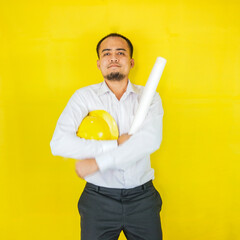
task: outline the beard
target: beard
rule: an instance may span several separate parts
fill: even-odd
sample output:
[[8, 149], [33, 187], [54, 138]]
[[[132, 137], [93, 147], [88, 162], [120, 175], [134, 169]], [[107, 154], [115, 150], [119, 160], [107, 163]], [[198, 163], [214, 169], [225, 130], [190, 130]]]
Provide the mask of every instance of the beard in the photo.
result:
[[125, 77], [125, 75], [120, 73], [121, 72], [113, 72], [103, 77], [110, 81], [120, 81], [124, 79]]

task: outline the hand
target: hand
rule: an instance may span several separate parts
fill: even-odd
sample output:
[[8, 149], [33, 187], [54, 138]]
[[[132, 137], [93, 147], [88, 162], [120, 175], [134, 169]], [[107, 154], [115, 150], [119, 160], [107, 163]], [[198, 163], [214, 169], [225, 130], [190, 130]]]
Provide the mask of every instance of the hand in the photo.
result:
[[88, 159], [80, 160], [76, 162], [76, 169], [75, 169], [77, 174], [80, 178], [84, 179], [86, 176], [98, 171], [99, 169], [95, 159], [93, 157], [92, 159]]
[[119, 146], [120, 145], [122, 144], [129, 139], [132, 135], [124, 134], [120, 136], [117, 141]]

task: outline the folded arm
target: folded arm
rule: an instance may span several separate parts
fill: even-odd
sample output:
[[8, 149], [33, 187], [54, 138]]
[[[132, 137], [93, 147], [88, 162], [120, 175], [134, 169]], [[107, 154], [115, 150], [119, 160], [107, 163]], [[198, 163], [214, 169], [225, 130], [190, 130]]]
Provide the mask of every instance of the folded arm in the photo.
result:
[[92, 140], [88, 140], [77, 137], [76, 133], [80, 124], [84, 117], [88, 114], [88, 110], [84, 104], [82, 104], [83, 100], [79, 94], [75, 93], [71, 98], [68, 103], [61, 115], [57, 123], [52, 139], [50, 143], [51, 150], [53, 155], [62, 156], [62, 157], [71, 158], [79, 160], [80, 159], [93, 158], [100, 154], [101, 154], [117, 147], [117, 141], [115, 140], [104, 141]]
[[145, 121], [141, 129], [130, 137], [127, 141], [122, 144], [117, 148], [113, 150], [111, 150], [96, 157], [96, 161], [100, 170], [100, 171], [104, 171], [108, 169], [125, 169], [129, 166], [133, 164], [145, 156], [150, 154], [157, 150], [160, 146], [162, 138], [162, 121], [163, 113], [155, 116], [149, 116]]

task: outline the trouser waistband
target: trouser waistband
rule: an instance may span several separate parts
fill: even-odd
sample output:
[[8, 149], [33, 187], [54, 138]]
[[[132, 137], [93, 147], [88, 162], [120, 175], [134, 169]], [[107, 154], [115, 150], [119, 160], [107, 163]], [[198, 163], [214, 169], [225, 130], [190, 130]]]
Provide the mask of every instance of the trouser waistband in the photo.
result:
[[110, 188], [98, 186], [90, 183], [87, 183], [85, 187], [87, 189], [91, 189], [97, 192], [99, 192], [107, 194], [121, 194], [119, 195], [126, 194], [131, 194], [136, 193], [140, 191], [144, 190], [152, 186], [153, 186], [152, 180], [151, 180], [147, 182], [146, 183], [136, 187], [128, 189], [126, 189]]

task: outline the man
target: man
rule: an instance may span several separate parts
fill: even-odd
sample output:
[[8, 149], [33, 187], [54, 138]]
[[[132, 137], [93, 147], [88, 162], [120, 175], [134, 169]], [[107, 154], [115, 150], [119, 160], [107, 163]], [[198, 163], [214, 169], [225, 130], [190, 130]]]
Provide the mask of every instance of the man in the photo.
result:
[[[88, 181], [79, 201], [78, 206], [81, 219], [81, 240], [108, 240], [117, 239], [122, 229], [128, 240], [162, 240], [162, 234], [159, 214], [162, 202], [159, 194], [152, 184], [154, 172], [150, 164], [150, 154], [159, 148], [162, 137], [162, 123], [163, 111], [160, 97], [156, 92], [145, 120], [140, 130], [131, 136], [127, 134], [130, 128], [144, 87], [132, 84], [129, 80], [128, 76], [131, 69], [134, 65], [132, 44], [126, 37], [114, 33], [108, 35], [99, 41], [97, 48], [98, 59], [97, 66], [100, 70], [104, 79], [102, 83], [93, 85], [77, 90], [68, 103], [58, 121], [51, 143], [52, 154], [77, 159], [76, 170], [79, 177]], [[104, 109], [113, 116], [118, 125], [120, 136], [117, 140], [102, 141], [81, 139], [75, 135], [82, 120], [89, 112], [98, 109]]]

